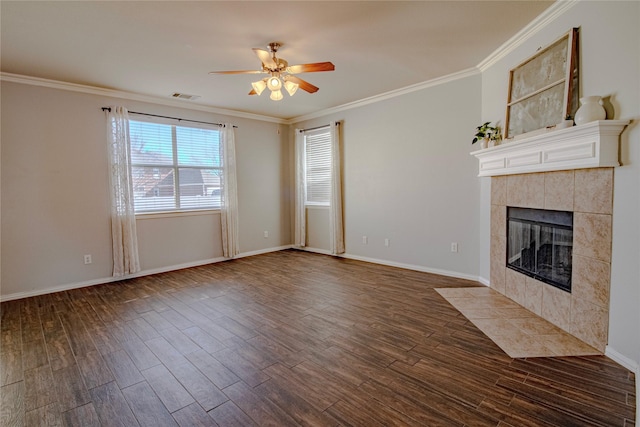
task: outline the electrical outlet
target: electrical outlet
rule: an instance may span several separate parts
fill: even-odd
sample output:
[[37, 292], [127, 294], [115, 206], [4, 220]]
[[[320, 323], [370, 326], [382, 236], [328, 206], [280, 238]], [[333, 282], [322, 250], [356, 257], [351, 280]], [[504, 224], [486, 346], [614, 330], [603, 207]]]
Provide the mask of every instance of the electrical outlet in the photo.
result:
[[458, 251], [458, 243], [454, 242], [452, 242], [451, 245], [451, 252], [457, 253]]
[[269, 236], [269, 235], [268, 231], [264, 231], [263, 236], [265, 237], [263, 238], [268, 238]]
[[390, 246], [390, 242], [389, 238], [385, 238], [384, 241], [384, 245], [385, 247], [389, 247]]
[[362, 239], [362, 244], [367, 245], [368, 243], [368, 238], [367, 236], [363, 236]]
[[84, 263], [85, 265], [92, 264], [92, 256], [90, 254], [86, 254], [85, 256], [84, 254]]

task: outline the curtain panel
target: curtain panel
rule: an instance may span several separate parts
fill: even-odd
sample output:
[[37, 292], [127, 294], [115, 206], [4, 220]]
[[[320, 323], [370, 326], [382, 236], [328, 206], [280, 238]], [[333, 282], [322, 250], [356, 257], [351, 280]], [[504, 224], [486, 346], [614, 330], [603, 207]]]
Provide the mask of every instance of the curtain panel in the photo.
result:
[[343, 216], [342, 187], [342, 168], [341, 155], [340, 132], [340, 122], [332, 122], [330, 125], [331, 147], [331, 185], [330, 208], [330, 244], [331, 254], [336, 255], [341, 254], [345, 252]]
[[235, 135], [233, 125], [226, 123], [220, 128], [220, 157], [222, 165], [221, 188], [221, 219], [223, 256], [227, 258], [232, 258], [239, 254], [239, 220], [237, 190], [236, 165], [235, 142]]
[[127, 108], [122, 107], [112, 107], [107, 111], [108, 125], [107, 133], [110, 170], [109, 174], [111, 209], [111, 220], [113, 267], [113, 276], [117, 277], [139, 272], [140, 268], [134, 206], [134, 198], [131, 169], [131, 148], [129, 132], [129, 121]]
[[295, 129], [295, 186], [294, 241], [294, 246], [299, 247], [306, 247], [306, 209], [305, 204], [306, 200], [305, 165], [305, 142], [304, 131], [300, 129]]

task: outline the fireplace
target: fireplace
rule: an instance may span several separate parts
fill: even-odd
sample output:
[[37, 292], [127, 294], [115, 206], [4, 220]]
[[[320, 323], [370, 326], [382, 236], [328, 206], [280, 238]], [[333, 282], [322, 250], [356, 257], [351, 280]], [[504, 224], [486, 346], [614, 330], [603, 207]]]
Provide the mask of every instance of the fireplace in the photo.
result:
[[[539, 133], [523, 137], [505, 144], [471, 153], [479, 159], [479, 176], [491, 176], [490, 287], [600, 351], [604, 352], [608, 339], [609, 304], [611, 275], [613, 194], [613, 168], [619, 166], [618, 157], [619, 136], [629, 121], [604, 120], [564, 129]], [[524, 264], [523, 256], [532, 258], [534, 254], [531, 244], [517, 249], [507, 248], [508, 211], [511, 207], [570, 212], [572, 216], [571, 274], [567, 269], [566, 262], [558, 266], [555, 277], [561, 277], [570, 288], [570, 293], [543, 281], [541, 275], [526, 274], [507, 265], [506, 259]], [[571, 240], [567, 237], [557, 239], [535, 255], [544, 257], [555, 246], [556, 254], [568, 257], [569, 250], [563, 242]], [[539, 232], [543, 246], [548, 232], [541, 227]], [[528, 233], [539, 233], [535, 230]]]
[[573, 212], [560, 211], [514, 207], [507, 207], [507, 255], [506, 266], [525, 275], [546, 283], [567, 292], [571, 292], [573, 229]]
[[[491, 216], [490, 279], [492, 288], [534, 313], [604, 353], [607, 342], [609, 307], [613, 185], [613, 168], [590, 168], [573, 170], [494, 176], [491, 182]], [[570, 293], [543, 280], [540, 274], [526, 274], [507, 265], [507, 259], [517, 264], [519, 258], [525, 264], [521, 250], [527, 248], [544, 247], [536, 254], [543, 257], [555, 246], [556, 254], [560, 253], [559, 260], [570, 253], [566, 245], [571, 240], [571, 273], [569, 273], [565, 261], [555, 275], [569, 278]], [[512, 223], [541, 222], [539, 243], [523, 245], [521, 249], [513, 249], [507, 235], [509, 216], [513, 216]], [[545, 223], [560, 223], [552, 227], [562, 229], [571, 223], [566, 218], [556, 221], [544, 216], [533, 221], [531, 217], [531, 211], [540, 211], [548, 213], [566, 212], [572, 216], [572, 239], [566, 236], [549, 241]], [[525, 251], [525, 257], [533, 258], [533, 250]], [[527, 233], [535, 235], [539, 232], [534, 230]]]

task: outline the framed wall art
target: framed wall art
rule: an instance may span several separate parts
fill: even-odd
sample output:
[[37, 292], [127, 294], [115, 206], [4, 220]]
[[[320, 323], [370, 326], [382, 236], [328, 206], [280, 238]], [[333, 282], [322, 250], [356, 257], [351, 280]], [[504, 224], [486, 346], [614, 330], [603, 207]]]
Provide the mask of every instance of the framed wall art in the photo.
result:
[[534, 55], [510, 71], [509, 86], [504, 135], [505, 139], [512, 138], [518, 135], [557, 125], [562, 122], [568, 117], [573, 117], [578, 107], [578, 44], [579, 28], [574, 28], [547, 47], [541, 49]]

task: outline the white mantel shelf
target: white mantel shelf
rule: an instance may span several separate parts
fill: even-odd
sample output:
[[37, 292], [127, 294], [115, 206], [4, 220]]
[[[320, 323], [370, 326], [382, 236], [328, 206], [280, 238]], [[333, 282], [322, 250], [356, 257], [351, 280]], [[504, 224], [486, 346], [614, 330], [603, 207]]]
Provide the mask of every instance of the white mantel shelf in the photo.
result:
[[524, 136], [497, 146], [472, 152], [471, 154], [479, 159], [479, 176], [491, 176], [600, 167], [612, 167], [619, 166], [618, 146], [619, 136], [630, 121], [618, 120], [602, 120], [588, 123], [563, 129], [553, 130], [528, 137]]

